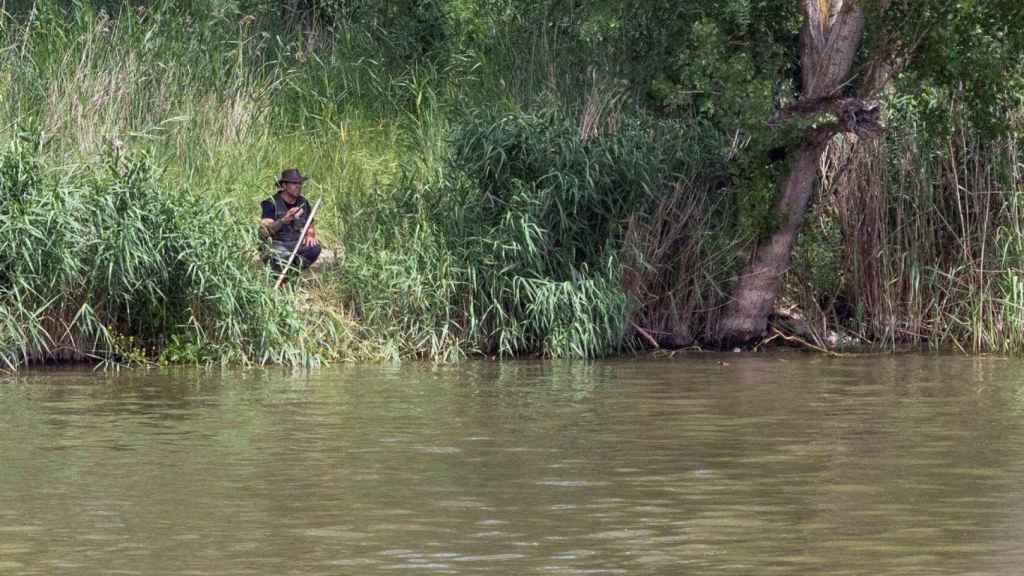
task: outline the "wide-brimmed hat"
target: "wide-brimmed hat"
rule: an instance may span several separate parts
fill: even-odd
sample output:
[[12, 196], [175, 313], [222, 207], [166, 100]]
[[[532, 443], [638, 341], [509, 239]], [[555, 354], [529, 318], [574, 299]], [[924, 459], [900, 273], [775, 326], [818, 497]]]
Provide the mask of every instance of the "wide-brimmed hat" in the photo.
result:
[[277, 183], [279, 185], [285, 183], [298, 183], [300, 184], [308, 180], [308, 177], [302, 176], [299, 170], [295, 168], [283, 170]]

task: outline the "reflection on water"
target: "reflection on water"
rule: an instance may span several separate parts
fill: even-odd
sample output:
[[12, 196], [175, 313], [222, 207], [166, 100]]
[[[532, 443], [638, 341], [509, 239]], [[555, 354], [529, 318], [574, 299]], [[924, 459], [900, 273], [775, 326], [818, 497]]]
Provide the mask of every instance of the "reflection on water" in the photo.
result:
[[473, 363], [461, 366], [346, 367], [296, 374], [278, 370], [223, 373], [185, 370], [115, 374], [48, 370], [0, 381], [0, 574], [372, 574], [402, 572], [452, 574], [947, 574], [1016, 575], [1024, 557], [1024, 381], [1019, 376], [1024, 362], [999, 359], [921, 356], [830, 359], [788, 354], [776, 356], [701, 356], [678, 360], [581, 363]]

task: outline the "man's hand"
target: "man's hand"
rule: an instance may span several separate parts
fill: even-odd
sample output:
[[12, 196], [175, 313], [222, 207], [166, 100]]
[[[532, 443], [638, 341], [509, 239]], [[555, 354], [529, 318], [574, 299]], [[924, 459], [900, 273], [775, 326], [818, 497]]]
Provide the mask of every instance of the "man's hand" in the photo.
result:
[[311, 234], [307, 234], [306, 238], [303, 241], [303, 247], [310, 247], [319, 245], [319, 241], [315, 237], [315, 236]]
[[273, 228], [274, 220], [270, 219], [261, 219], [259, 229], [259, 234], [262, 239], [267, 239], [271, 237], [273, 232]]
[[281, 221], [285, 223], [290, 223], [294, 221], [294, 219], [300, 215], [302, 211], [302, 207], [297, 207], [289, 209], [282, 217]]

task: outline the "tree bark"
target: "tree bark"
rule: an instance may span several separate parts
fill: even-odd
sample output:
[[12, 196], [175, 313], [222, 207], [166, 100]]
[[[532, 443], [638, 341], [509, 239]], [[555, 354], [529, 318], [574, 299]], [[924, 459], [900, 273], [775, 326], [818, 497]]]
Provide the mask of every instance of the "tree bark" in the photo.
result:
[[[725, 347], [745, 344], [760, 339], [764, 334], [785, 273], [790, 265], [792, 251], [813, 191], [820, 157], [832, 135], [858, 127], [858, 112], [871, 111], [872, 123], [877, 125], [877, 114], [871, 106], [863, 104], [846, 118], [837, 118], [837, 122], [809, 129], [802, 144], [791, 161], [788, 175], [781, 179], [779, 194], [773, 209], [780, 226], [760, 242], [732, 292], [732, 297], [717, 331], [718, 344]], [[801, 34], [802, 94], [795, 108], [803, 115], [824, 112], [836, 114], [834, 104], [849, 78], [855, 57], [862, 41], [865, 22], [864, 13], [856, 0], [802, 0], [804, 24]]]

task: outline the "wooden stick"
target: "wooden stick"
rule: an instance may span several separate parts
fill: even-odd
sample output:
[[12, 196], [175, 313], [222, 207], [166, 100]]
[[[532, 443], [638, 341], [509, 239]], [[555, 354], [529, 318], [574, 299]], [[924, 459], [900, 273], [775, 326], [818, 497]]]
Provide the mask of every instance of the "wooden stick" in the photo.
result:
[[302, 230], [299, 238], [285, 266], [282, 270], [274, 286], [275, 289], [279, 288], [296, 255], [304, 240], [310, 226], [321, 203], [321, 199], [318, 199], [313, 207], [307, 220]]
[[657, 342], [649, 333], [634, 322], [630, 322], [630, 323], [638, 333], [646, 339], [655, 349], [659, 349], [660, 347]]

